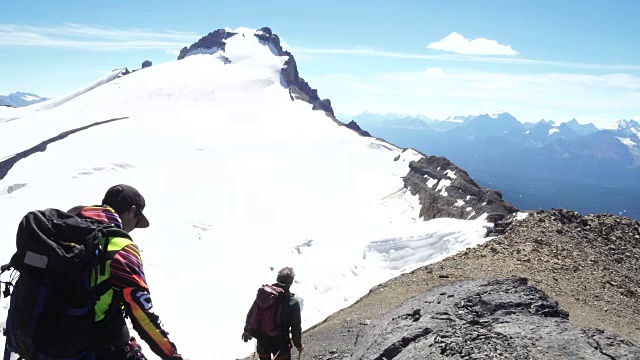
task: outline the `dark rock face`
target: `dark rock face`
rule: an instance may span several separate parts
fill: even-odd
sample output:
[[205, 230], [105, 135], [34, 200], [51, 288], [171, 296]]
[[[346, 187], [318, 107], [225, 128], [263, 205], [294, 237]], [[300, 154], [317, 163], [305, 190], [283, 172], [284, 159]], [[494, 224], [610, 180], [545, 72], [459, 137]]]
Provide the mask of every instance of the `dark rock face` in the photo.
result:
[[143, 69], [147, 67], [151, 67], [152, 66], [152, 62], [148, 60], [146, 60], [142, 63], [141, 68]]
[[346, 127], [356, 132], [362, 136], [369, 137], [371, 137], [371, 134], [368, 132], [360, 128], [360, 127], [356, 122], [352, 120], [347, 125], [346, 123]]
[[276, 55], [281, 56], [287, 56], [288, 58], [284, 65], [282, 72], [283, 79], [289, 87], [290, 96], [294, 99], [300, 99], [312, 104], [314, 110], [321, 110], [326, 112], [337, 122], [329, 99], [320, 99], [315, 89], [311, 88], [307, 82], [299, 76], [295, 59], [291, 53], [282, 49], [278, 36], [272, 33], [271, 28], [265, 27], [257, 31], [255, 36], [262, 42], [270, 46]]
[[410, 171], [404, 178], [405, 188], [409, 189], [412, 195], [418, 194], [421, 206], [420, 215], [424, 220], [445, 217], [464, 219], [473, 219], [477, 218], [485, 213], [489, 214], [488, 221], [494, 222], [502, 220], [507, 216], [518, 211], [515, 207], [502, 199], [502, 195], [499, 191], [482, 188], [470, 178], [467, 172], [463, 170], [444, 157], [425, 156], [419, 160], [409, 163]]
[[[360, 360], [383, 360], [462, 359], [636, 359], [640, 358], [640, 349], [629, 342], [599, 330], [575, 328], [568, 320], [569, 314], [543, 292], [529, 285], [525, 278], [509, 278], [458, 282], [434, 288], [407, 301], [378, 320], [364, 326], [349, 358]], [[333, 359], [334, 354], [314, 355], [314, 359]]]
[[219, 29], [201, 38], [195, 43], [188, 47], [184, 47], [180, 52], [177, 60], [183, 59], [189, 52], [194, 51], [200, 49], [207, 49], [218, 48], [224, 50], [226, 45], [224, 41], [225, 40], [237, 34], [237, 33], [227, 31], [224, 29]]
[[[130, 74], [136, 71], [130, 71], [126, 66], [116, 78], [120, 78]], [[112, 70], [115, 71], [119, 69], [117, 69]]]

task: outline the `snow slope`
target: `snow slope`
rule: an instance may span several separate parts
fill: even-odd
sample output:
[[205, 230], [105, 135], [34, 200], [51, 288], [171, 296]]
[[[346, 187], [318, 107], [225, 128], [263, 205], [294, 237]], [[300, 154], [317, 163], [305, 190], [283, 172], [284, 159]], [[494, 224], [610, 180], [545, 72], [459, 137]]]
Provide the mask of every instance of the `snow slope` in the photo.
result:
[[116, 69], [89, 85], [78, 89], [63, 96], [58, 97], [26, 106], [16, 108], [0, 107], [0, 123], [16, 119], [27, 116], [36, 112], [47, 110], [54, 108], [72, 100], [117, 78], [125, 69]]
[[[202, 54], [155, 66], [104, 83], [68, 101], [50, 99], [47, 106], [0, 125], [0, 160], [67, 130], [113, 118], [128, 117], [78, 132], [17, 163], [0, 182], [0, 253], [7, 262], [14, 248], [14, 231], [22, 215], [32, 209], [50, 207], [66, 208], [99, 202], [108, 186], [125, 182], [138, 188], [147, 199], [146, 213], [152, 227], [131, 233], [140, 247], [155, 309], [182, 355], [192, 359], [234, 359], [251, 354], [254, 344], [240, 341], [245, 315], [260, 284], [273, 282], [280, 267], [292, 266], [298, 275], [292, 288], [303, 300], [303, 329], [363, 297], [371, 287], [403, 273], [485, 241], [485, 220], [438, 219], [425, 222], [418, 218], [419, 200], [404, 190], [402, 178], [408, 171], [409, 162], [422, 156], [415, 151], [399, 149], [371, 138], [362, 137], [330, 120], [322, 111], [313, 111], [309, 103], [291, 99], [280, 74], [285, 58], [276, 56], [253, 36], [253, 30], [240, 28], [239, 34], [227, 40], [225, 55], [232, 62], [226, 65], [220, 56]], [[6, 318], [7, 298], [0, 300], [0, 322]], [[8, 191], [14, 184], [27, 184], [15, 191]], [[155, 358], [144, 344], [147, 357]]]

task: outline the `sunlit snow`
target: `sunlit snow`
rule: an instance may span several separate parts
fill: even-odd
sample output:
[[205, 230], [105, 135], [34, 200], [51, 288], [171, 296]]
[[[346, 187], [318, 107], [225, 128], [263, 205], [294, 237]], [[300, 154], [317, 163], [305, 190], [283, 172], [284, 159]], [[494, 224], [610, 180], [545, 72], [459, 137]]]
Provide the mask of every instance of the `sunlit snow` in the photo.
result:
[[618, 137], [618, 140], [622, 143], [628, 147], [632, 148], [633, 147], [637, 144], [629, 138], [624, 138]]
[[447, 170], [443, 173], [447, 176], [452, 179], [456, 179], [457, 178], [457, 174], [456, 176], [455, 171], [451, 170]]
[[22, 99], [26, 101], [30, 101], [37, 100], [40, 98], [35, 96], [29, 95], [25, 95], [21, 97], [23, 98]]

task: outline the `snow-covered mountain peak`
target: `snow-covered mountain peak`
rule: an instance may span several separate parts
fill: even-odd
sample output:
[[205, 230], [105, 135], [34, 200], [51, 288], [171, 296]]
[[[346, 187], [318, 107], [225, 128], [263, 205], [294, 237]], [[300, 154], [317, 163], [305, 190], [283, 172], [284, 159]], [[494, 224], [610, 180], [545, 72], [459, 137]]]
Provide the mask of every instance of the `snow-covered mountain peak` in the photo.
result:
[[498, 111], [491, 114], [488, 114], [490, 117], [496, 119], [500, 117], [504, 114], [506, 114], [511, 115], [506, 111]]
[[476, 117], [476, 115], [468, 115], [466, 116], [458, 115], [456, 116], [449, 116], [443, 120], [441, 121], [446, 121], [459, 123], [463, 123]]
[[[285, 55], [277, 35], [273, 34], [271, 30], [267, 27], [259, 29], [255, 29], [243, 27], [239, 27], [234, 29], [229, 28], [219, 29], [204, 36], [196, 42], [188, 47], [184, 47], [179, 54], [178, 61], [188, 56], [206, 53], [211, 54], [222, 52], [230, 60], [240, 61], [245, 59], [242, 55], [258, 55], [261, 51], [250, 50], [247, 53], [247, 47], [255, 46], [256, 44], [267, 45], [267, 49], [271, 50], [275, 55]], [[234, 59], [234, 55], [239, 56]]]
[[23, 92], [16, 92], [8, 95], [0, 95], [0, 106], [5, 106], [17, 108], [18, 107], [22, 107], [34, 104], [48, 100], [48, 98], [42, 97], [35, 94]]
[[624, 119], [622, 119], [615, 122], [614, 130], [632, 130], [632, 129], [636, 130], [640, 130], [640, 123], [632, 119], [628, 120]]

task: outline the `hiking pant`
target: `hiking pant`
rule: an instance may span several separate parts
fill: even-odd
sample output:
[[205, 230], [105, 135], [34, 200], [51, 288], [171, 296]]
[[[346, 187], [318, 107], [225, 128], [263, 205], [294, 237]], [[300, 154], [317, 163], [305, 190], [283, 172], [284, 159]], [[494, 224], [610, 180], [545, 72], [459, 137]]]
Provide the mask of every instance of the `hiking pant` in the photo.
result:
[[291, 350], [291, 343], [289, 339], [277, 341], [271, 341], [263, 339], [258, 339], [257, 342], [256, 351], [258, 354], [260, 360], [271, 360], [272, 355], [275, 357], [272, 359], [283, 360], [291, 360], [290, 348]]

